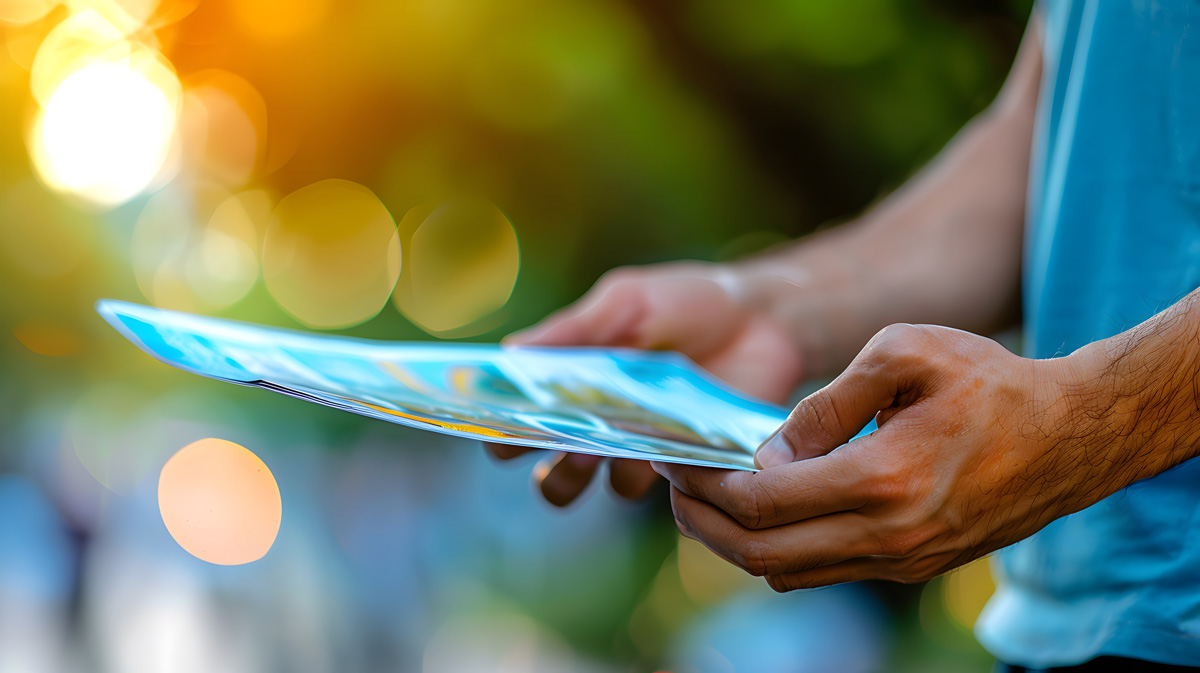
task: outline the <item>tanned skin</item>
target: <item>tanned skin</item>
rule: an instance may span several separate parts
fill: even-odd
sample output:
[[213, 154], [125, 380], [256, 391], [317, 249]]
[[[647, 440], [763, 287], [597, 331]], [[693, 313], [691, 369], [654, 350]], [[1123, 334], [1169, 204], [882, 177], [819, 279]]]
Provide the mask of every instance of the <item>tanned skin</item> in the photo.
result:
[[[1038, 25], [1031, 24], [1008, 81], [995, 102], [910, 183], [859, 219], [758, 258], [730, 265], [685, 263], [621, 269], [608, 274], [584, 299], [511, 341], [539, 345], [611, 345], [679, 350], [734, 386], [765, 399], [783, 401], [801, 380], [841, 373], [833, 382], [804, 400], [756, 457], [763, 470], [753, 473], [655, 463], [652, 468], [671, 482], [672, 506], [681, 531], [782, 591], [866, 579], [921, 581], [1022, 539], [1132, 483], [1175, 466], [1200, 452], [1200, 301], [1196, 292], [1131, 331], [1088, 346], [1063, 359], [1023, 359], [974, 332], [989, 333], [1017, 320], [1027, 170], [1041, 68]], [[587, 486], [602, 459], [581, 454], [553, 454], [539, 464], [534, 476], [548, 501], [567, 505]], [[656, 479], [649, 463], [614, 460], [610, 472], [613, 489], [628, 497], [641, 497]], [[873, 417], [881, 428], [868, 437], [845, 443]], [[493, 445], [494, 454], [509, 459], [527, 450]]]
[[[1063, 359], [1037, 360], [1017, 357], [992, 340], [940, 326], [892, 325], [880, 332], [834, 382], [800, 402], [778, 434], [789, 455], [777, 455], [771, 466], [756, 473], [654, 463], [655, 469], [670, 480], [672, 504], [680, 531], [781, 591], [867, 579], [920, 582], [1032, 535], [1055, 519], [1083, 509], [1134, 482], [1157, 474], [1200, 454], [1200, 290], [1129, 332], [1088, 346]], [[873, 416], [879, 423], [879, 431], [846, 444]]]
[[[606, 274], [584, 298], [530, 329], [511, 336], [506, 342], [519, 345], [579, 345], [669, 349], [682, 352], [726, 382], [752, 395], [782, 404], [802, 380], [834, 376], [877, 331], [894, 322], [934, 323], [985, 333], [1011, 325], [1019, 318], [1019, 291], [1026, 184], [1041, 65], [1037, 27], [1029, 29], [1006, 85], [990, 108], [969, 124], [933, 163], [892, 196], [857, 219], [765, 255], [729, 265], [683, 262], [617, 269]], [[584, 454], [550, 454], [535, 470], [535, 480], [549, 502], [567, 505], [588, 485], [602, 459]], [[641, 497], [657, 479], [644, 461], [612, 461], [610, 476], [614, 491], [629, 498]], [[510, 459], [530, 451], [521, 447], [488, 445], [497, 458]]]

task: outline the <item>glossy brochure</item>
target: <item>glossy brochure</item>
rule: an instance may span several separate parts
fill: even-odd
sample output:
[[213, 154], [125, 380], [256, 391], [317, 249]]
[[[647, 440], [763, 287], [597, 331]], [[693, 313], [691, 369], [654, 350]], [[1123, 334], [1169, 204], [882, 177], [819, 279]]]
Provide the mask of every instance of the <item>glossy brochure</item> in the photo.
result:
[[96, 305], [99, 313], [134, 344], [167, 364], [214, 379], [266, 389], [351, 412], [425, 430], [494, 442], [618, 457], [752, 470], [754, 449], [785, 420], [788, 410], [741, 394], [720, 383], [681, 354], [626, 349], [515, 347], [486, 344], [377, 341], [280, 329], [103, 299]]

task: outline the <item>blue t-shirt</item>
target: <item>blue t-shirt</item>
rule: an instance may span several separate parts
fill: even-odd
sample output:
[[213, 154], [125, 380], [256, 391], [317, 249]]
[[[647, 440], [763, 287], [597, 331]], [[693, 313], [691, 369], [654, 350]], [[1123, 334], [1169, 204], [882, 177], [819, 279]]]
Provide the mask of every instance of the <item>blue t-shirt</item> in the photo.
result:
[[[1122, 332], [1174, 303], [1200, 284], [1200, 0], [1066, 0], [1044, 2], [1037, 8], [1044, 20], [1044, 66], [1030, 180], [1024, 276], [1024, 307], [1028, 355], [1039, 359], [1065, 355], [1084, 345]], [[1200, 460], [1192, 460], [1150, 479], [1136, 483], [1089, 508], [1059, 520], [999, 554], [1000, 587], [975, 628], [986, 649], [1005, 662], [1033, 667], [1078, 664], [1100, 655], [1126, 656], [1167, 663], [1200, 665]]]

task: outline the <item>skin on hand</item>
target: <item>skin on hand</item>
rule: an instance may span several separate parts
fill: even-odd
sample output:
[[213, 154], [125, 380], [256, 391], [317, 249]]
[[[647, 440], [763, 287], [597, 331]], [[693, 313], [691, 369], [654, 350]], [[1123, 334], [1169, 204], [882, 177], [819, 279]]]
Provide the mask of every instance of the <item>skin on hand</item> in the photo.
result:
[[[804, 376], [824, 376], [839, 371], [868, 337], [890, 321], [913, 320], [950, 324], [977, 331], [1000, 329], [1017, 318], [1027, 172], [1041, 70], [1041, 49], [1036, 12], [1009, 79], [989, 111], [975, 120], [922, 174], [859, 220], [810, 237], [785, 248], [729, 265], [681, 263], [619, 269], [605, 276], [581, 301], [510, 341], [517, 344], [617, 346], [680, 351], [737, 389], [769, 401], [783, 402]], [[587, 486], [601, 461], [591, 456], [556, 454], [545, 459], [534, 472], [543, 494], [554, 504], [567, 505]], [[612, 461], [613, 490], [630, 498], [645, 494], [656, 478], [642, 462]], [[511, 459], [526, 449], [492, 446], [495, 456]]]
[[[772, 588], [783, 591], [869, 579], [920, 582], [1031, 535], [1055, 519], [1087, 507], [1133, 481], [1169, 467], [1169, 461], [1148, 465], [1120, 442], [1104, 440], [1110, 425], [1096, 409], [1111, 409], [1101, 360], [1084, 352], [1062, 359], [1034, 360], [1018, 357], [991, 340], [944, 327], [895, 325], [878, 333], [840, 377], [798, 405], [780, 431], [760, 449], [758, 460], [766, 469], [753, 473], [654, 463], [655, 469], [671, 482], [671, 500], [680, 531], [752, 574], [765, 577]], [[874, 416], [880, 430], [846, 444]]]
[[[607, 346], [679, 351], [728, 384], [747, 393], [771, 401], [783, 401], [801, 378], [801, 365], [797, 347], [784, 329], [769, 316], [740, 302], [734, 276], [723, 266], [701, 263], [674, 263], [643, 267], [621, 268], [607, 274], [581, 300], [528, 330], [510, 336], [504, 343], [515, 345], [560, 346]], [[555, 506], [567, 506], [587, 487], [604, 458], [585, 454], [550, 452], [534, 469], [533, 478], [544, 497]], [[632, 500], [644, 496], [658, 479], [647, 461], [611, 460], [609, 474], [613, 491]], [[491, 454], [505, 461], [534, 450], [519, 446], [486, 444]]]

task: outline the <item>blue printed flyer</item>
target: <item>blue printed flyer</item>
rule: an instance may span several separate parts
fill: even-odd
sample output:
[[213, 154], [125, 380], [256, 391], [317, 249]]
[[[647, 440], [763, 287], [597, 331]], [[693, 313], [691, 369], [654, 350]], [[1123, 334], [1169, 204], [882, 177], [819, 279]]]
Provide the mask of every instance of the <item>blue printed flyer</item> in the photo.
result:
[[97, 305], [98, 312], [129, 340], [153, 357], [177, 368], [214, 379], [264, 389], [378, 419], [430, 431], [486, 441], [607, 456], [749, 470], [754, 470], [753, 451], [787, 417], [788, 410], [735, 392], [678, 353], [605, 348], [524, 347], [484, 344], [377, 341], [280, 329], [103, 299]]

